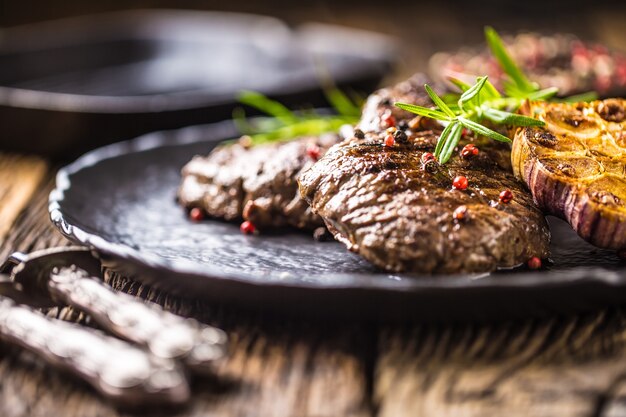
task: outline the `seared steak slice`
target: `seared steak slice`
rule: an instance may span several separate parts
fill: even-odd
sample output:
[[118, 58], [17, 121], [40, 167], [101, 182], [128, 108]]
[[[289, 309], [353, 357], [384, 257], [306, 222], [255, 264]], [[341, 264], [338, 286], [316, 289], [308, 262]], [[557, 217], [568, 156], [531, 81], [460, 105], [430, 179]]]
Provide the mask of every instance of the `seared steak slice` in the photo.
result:
[[[412, 103], [427, 106], [432, 104], [428, 96], [423, 87], [427, 83], [431, 83], [427, 76], [418, 72], [410, 78], [389, 88], [383, 88], [370, 95], [364, 105], [362, 115], [357, 127], [365, 132], [372, 131], [377, 131], [389, 127], [389, 123], [386, 118], [390, 116], [402, 127], [407, 127], [409, 120], [414, 119], [414, 126], [420, 122], [429, 126], [434, 124], [431, 119], [416, 118], [414, 114], [410, 113], [395, 106], [394, 103], [398, 101]], [[433, 88], [439, 93], [445, 92], [443, 88], [437, 85]]]
[[[481, 272], [518, 265], [535, 256], [545, 259], [549, 249], [549, 231], [543, 215], [534, 204], [531, 195], [513, 175], [510, 163], [510, 147], [482, 138], [470, 139], [480, 150], [478, 155], [463, 160], [457, 153], [444, 167], [430, 161], [425, 166], [421, 161], [423, 154], [434, 150], [438, 133], [431, 130], [406, 129], [407, 140], [397, 140], [394, 146], [388, 147], [383, 144], [386, 133], [382, 125], [368, 121], [365, 125], [373, 127], [363, 138], [351, 138], [331, 148], [321, 160], [299, 176], [301, 194], [325, 221], [330, 231], [351, 250], [358, 253], [376, 265], [387, 270], [433, 273]], [[398, 97], [408, 98], [405, 83], [396, 88], [382, 91], [393, 102]], [[452, 189], [455, 176], [464, 176], [470, 181], [467, 190]], [[508, 203], [499, 202], [499, 194], [507, 189], [513, 192], [513, 200]], [[396, 113], [398, 126], [405, 124], [412, 115]], [[425, 104], [421, 98], [412, 101], [417, 104]], [[380, 101], [374, 96], [381, 106], [386, 106], [387, 101]], [[471, 141], [463, 138], [460, 147]], [[423, 97], [415, 91], [412, 97]]]
[[320, 137], [305, 137], [293, 141], [246, 147], [239, 143], [223, 145], [219, 146], [207, 156], [195, 156], [182, 170], [183, 179], [178, 194], [179, 202], [187, 208], [202, 208], [209, 216], [231, 220], [245, 219], [250, 221], [259, 229], [274, 227], [290, 226], [306, 229], [314, 229], [324, 224], [318, 215], [313, 214], [307, 203], [300, 198], [296, 180], [301, 171], [315, 163], [317, 151], [321, 155], [332, 145], [339, 141], [338, 135], [331, 134]]
[[528, 103], [522, 109], [523, 113], [534, 116], [546, 122], [545, 127], [517, 129], [512, 155], [514, 173], [527, 183], [538, 205], [544, 210], [565, 219], [583, 238], [600, 247], [619, 250], [626, 250], [626, 99], [609, 99], [590, 103], [567, 104], [555, 103]]

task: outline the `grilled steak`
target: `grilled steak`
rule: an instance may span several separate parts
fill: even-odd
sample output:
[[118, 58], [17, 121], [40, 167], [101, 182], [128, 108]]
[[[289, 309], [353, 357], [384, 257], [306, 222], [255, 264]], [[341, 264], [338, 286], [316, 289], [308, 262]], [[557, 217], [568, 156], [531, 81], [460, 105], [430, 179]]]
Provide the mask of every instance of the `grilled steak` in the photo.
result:
[[259, 229], [274, 227], [291, 226], [306, 229], [314, 229], [323, 225], [323, 221], [311, 211], [307, 203], [300, 198], [296, 180], [301, 171], [314, 163], [318, 153], [322, 155], [332, 145], [339, 141], [338, 135], [330, 134], [319, 138], [305, 137], [292, 141], [247, 147], [239, 143], [219, 146], [207, 156], [195, 156], [182, 170], [183, 180], [178, 192], [179, 202], [188, 209], [199, 207], [210, 216], [230, 220], [246, 219], [250, 221]]
[[[401, 134], [396, 134], [396, 143], [390, 147], [383, 145], [387, 134], [385, 117], [372, 116], [386, 113], [396, 100], [400, 99], [423, 105], [429, 105], [421, 92], [421, 83], [410, 81], [374, 94], [368, 101], [361, 128], [369, 127], [368, 132], [334, 146], [314, 165], [299, 176], [300, 193], [325, 221], [330, 231], [351, 249], [385, 270], [436, 273], [481, 272], [518, 265], [535, 256], [544, 258], [548, 255], [549, 233], [544, 217], [534, 204], [531, 195], [513, 175], [510, 162], [510, 147], [482, 138], [462, 138], [461, 147], [471, 141], [481, 150], [477, 155], [464, 159], [457, 154], [444, 166], [432, 162], [422, 163], [423, 154], [433, 151], [439, 132], [425, 129], [411, 115], [394, 111], [395, 123], [401, 127], [410, 126]], [[467, 190], [452, 189], [455, 176], [464, 176], [470, 181]], [[514, 199], [507, 203], [499, 202], [500, 192], [509, 189]]]
[[536, 117], [546, 122], [546, 127], [517, 129], [512, 155], [514, 173], [527, 183], [536, 201], [541, 208], [568, 221], [581, 237], [598, 246], [611, 249], [626, 250], [626, 99], [609, 99], [590, 103], [567, 104], [549, 103], [528, 103], [522, 109], [523, 113]]
[[[430, 79], [423, 74], [417, 73], [407, 80], [400, 83], [390, 88], [384, 88], [369, 96], [363, 108], [362, 115], [357, 127], [364, 132], [377, 131], [391, 126], [388, 120], [389, 116], [393, 118], [393, 124], [397, 121], [398, 127], [404, 128], [408, 127], [409, 123], [414, 127], [420, 126], [421, 127], [436, 126], [431, 119], [416, 118], [415, 115], [399, 108], [394, 105], [395, 102], [399, 101], [428, 106], [432, 104], [428, 96], [423, 87], [427, 83], [431, 83]], [[434, 88], [439, 94], [445, 91], [440, 85], [435, 85]]]

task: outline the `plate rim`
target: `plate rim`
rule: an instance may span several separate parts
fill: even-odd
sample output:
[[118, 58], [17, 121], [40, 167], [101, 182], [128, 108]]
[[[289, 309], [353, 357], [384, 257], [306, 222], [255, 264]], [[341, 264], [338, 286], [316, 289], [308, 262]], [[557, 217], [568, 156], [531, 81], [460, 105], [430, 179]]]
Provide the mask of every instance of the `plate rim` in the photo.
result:
[[153, 150], [165, 146], [181, 146], [204, 142], [218, 142], [235, 137], [236, 129], [232, 120], [209, 124], [191, 126], [180, 129], [152, 132], [127, 141], [119, 142], [92, 150], [58, 171], [55, 188], [50, 192], [48, 208], [49, 216], [53, 224], [64, 236], [97, 252], [134, 265], [152, 270], [201, 279], [222, 280], [255, 287], [279, 287], [294, 290], [356, 290], [398, 293], [511, 289], [522, 288], [537, 290], [581, 285], [598, 284], [614, 288], [626, 285], [626, 269], [613, 271], [597, 267], [582, 267], [552, 272], [549, 280], [545, 279], [545, 272], [500, 272], [496, 274], [483, 274], [473, 277], [467, 274], [461, 274], [443, 277], [420, 275], [410, 276], [383, 272], [370, 274], [356, 273], [333, 273], [315, 274], [319, 279], [324, 278], [324, 283], [301, 280], [285, 280], [276, 273], [228, 272], [214, 265], [201, 265], [188, 261], [179, 261], [162, 258], [154, 254], [142, 252], [125, 244], [112, 242], [97, 234], [84, 229], [63, 212], [64, 195], [72, 186], [71, 176], [106, 160]]

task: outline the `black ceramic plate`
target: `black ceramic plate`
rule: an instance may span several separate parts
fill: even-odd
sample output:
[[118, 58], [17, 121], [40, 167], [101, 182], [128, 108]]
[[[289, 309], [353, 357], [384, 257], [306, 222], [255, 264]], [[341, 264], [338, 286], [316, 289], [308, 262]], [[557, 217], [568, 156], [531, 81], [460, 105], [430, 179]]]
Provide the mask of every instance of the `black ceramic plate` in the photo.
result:
[[0, 124], [3, 129], [0, 146], [9, 149], [66, 157], [71, 149], [75, 157], [86, 151], [116, 140], [128, 139], [147, 132], [230, 119], [236, 100], [235, 96], [242, 88], [258, 91], [290, 104], [323, 105], [324, 99], [319, 87], [319, 73], [321, 64], [338, 85], [366, 93], [375, 88], [382, 77], [388, 73], [395, 59], [393, 42], [388, 37], [370, 32], [329, 25], [305, 24], [293, 29], [275, 18], [235, 13], [162, 10], [143, 10], [81, 17], [5, 29], [0, 34]]
[[235, 136], [235, 129], [229, 121], [220, 124], [192, 127], [176, 131], [152, 133], [132, 141], [110, 145], [87, 154], [60, 171], [50, 201], [51, 219], [61, 232], [74, 241], [93, 247], [118, 268], [165, 289], [211, 300], [277, 310], [374, 318], [406, 318], [432, 320], [475, 319], [533, 316], [550, 313], [585, 310], [626, 300], [626, 267], [613, 252], [596, 249], [582, 241], [566, 224], [556, 219], [550, 219], [553, 235], [552, 253], [554, 264], [547, 271], [510, 271], [481, 276], [416, 276], [384, 273], [335, 242], [316, 243], [310, 235], [293, 231], [277, 235], [246, 236], [240, 233], [238, 225], [213, 220], [193, 224], [174, 200], [181, 168], [194, 154], [207, 154], [217, 142]]

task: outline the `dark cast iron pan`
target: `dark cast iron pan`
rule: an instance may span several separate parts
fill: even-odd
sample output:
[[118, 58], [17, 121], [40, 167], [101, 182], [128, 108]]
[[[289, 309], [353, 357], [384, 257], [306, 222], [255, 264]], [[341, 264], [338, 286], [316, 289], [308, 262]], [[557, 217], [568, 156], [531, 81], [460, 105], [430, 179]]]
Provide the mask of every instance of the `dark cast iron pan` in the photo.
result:
[[236, 95], [242, 88], [258, 91], [291, 105], [306, 104], [318, 106], [325, 102], [319, 86], [320, 67], [341, 87], [366, 93], [374, 89], [395, 61], [395, 45], [388, 37], [370, 32], [328, 25], [308, 24], [293, 29], [275, 18], [235, 13], [162, 10], [139, 10], [59, 20], [0, 30], [0, 125], [4, 129], [0, 141], [0, 149], [34, 152], [54, 157], [73, 158], [93, 148], [153, 131], [229, 119], [236, 102]]

